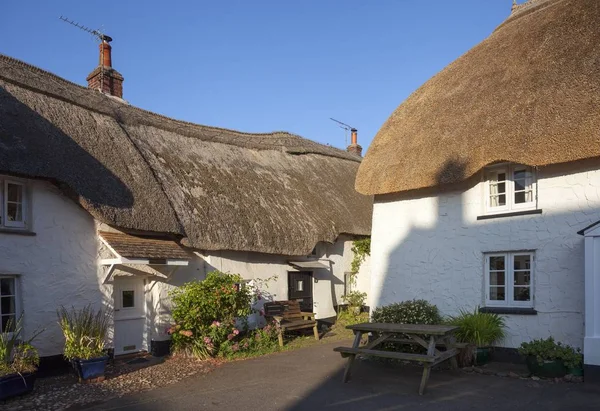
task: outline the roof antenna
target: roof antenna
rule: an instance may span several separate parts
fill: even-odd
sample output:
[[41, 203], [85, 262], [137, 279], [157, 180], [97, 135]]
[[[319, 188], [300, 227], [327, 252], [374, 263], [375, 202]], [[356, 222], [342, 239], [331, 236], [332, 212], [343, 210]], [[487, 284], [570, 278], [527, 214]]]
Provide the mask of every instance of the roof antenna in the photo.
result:
[[[61, 15], [59, 19], [84, 31], [88, 33], [97, 39], [101, 43], [110, 43], [113, 39], [109, 36], [104, 34], [98, 29], [95, 30], [80, 24]], [[100, 86], [100, 90], [104, 90], [103, 86], [104, 74], [104, 46], [101, 49], [101, 60], [100, 64], [101, 68]]]
[[348, 131], [350, 131], [354, 129], [355, 128], [344, 123], [333, 118], [331, 118], [329, 119], [337, 123], [339, 127], [345, 130], [345, 146], [349, 145], [348, 144]]

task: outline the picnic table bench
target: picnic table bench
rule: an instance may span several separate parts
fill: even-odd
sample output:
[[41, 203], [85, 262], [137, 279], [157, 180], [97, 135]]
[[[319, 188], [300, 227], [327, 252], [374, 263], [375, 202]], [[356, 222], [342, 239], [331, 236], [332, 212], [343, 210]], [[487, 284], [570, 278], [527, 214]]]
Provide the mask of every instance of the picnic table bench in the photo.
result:
[[317, 324], [315, 317], [315, 313], [309, 312], [302, 312], [298, 301], [291, 300], [289, 301], [279, 301], [269, 302], [264, 304], [265, 318], [272, 318], [277, 322], [278, 328], [278, 339], [279, 345], [283, 347], [283, 335], [285, 331], [289, 331], [302, 329], [313, 328], [315, 338], [318, 342], [319, 338]]
[[[353, 331], [355, 336], [353, 347], [338, 347], [333, 350], [341, 353], [342, 357], [349, 357], [343, 377], [343, 382], [347, 382], [350, 376], [352, 366], [356, 355], [364, 355], [418, 362], [423, 364], [423, 372], [418, 394], [423, 395], [428, 381], [431, 368], [444, 361], [450, 360], [452, 368], [457, 369], [456, 356], [457, 352], [455, 340], [453, 333], [459, 328], [454, 326], [432, 325], [400, 324], [368, 323], [363, 323], [346, 327]], [[375, 350], [376, 347], [387, 342], [393, 342], [403, 344], [414, 344], [422, 346], [427, 350], [426, 354], [419, 354], [395, 351]], [[364, 346], [359, 347], [363, 333], [374, 333], [375, 339]], [[446, 350], [438, 350], [438, 346]]]

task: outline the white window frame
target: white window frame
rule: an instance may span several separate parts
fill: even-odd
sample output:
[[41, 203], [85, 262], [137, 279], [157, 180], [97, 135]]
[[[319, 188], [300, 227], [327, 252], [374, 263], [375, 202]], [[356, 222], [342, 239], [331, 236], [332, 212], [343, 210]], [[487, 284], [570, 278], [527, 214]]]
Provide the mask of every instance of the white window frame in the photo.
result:
[[[535, 268], [535, 251], [510, 251], [512, 252], [494, 253], [486, 253], [484, 259], [485, 291], [484, 289], [485, 307], [506, 307], [529, 308], [533, 308], [534, 304]], [[530, 283], [529, 287], [530, 291], [530, 301], [514, 301], [514, 256], [528, 255], [530, 258]], [[505, 301], [490, 300], [490, 257], [505, 257]]]
[[[524, 165], [508, 163], [502, 163], [484, 168], [484, 193], [485, 214], [495, 214], [516, 211], [529, 210], [538, 208], [537, 177], [534, 168]], [[531, 174], [532, 201], [524, 203], [515, 203], [515, 194], [514, 173], [523, 169], [528, 170]], [[491, 173], [502, 173], [503, 171], [506, 175], [505, 184], [506, 205], [502, 206], [491, 206], [490, 201], [491, 192], [490, 191], [491, 181], [489, 177]]]
[[[28, 225], [27, 223], [28, 211], [28, 196], [27, 184], [24, 182], [11, 179], [3, 179], [2, 190], [0, 196], [2, 199], [2, 203], [1, 218], [0, 227], [20, 229], [26, 229]], [[8, 210], [8, 184], [22, 186], [22, 196], [21, 200], [23, 221], [9, 221], [7, 216]]]
[[[15, 322], [19, 320], [22, 312], [21, 308], [19, 276], [17, 275], [4, 274], [0, 274], [0, 279], [13, 279], [14, 283], [14, 295], [15, 303], [15, 312], [14, 314]], [[1, 325], [1, 317], [0, 320], [0, 332], [2, 332]], [[0, 306], [0, 317], [2, 314]], [[9, 333], [9, 335], [11, 334], [13, 333]]]

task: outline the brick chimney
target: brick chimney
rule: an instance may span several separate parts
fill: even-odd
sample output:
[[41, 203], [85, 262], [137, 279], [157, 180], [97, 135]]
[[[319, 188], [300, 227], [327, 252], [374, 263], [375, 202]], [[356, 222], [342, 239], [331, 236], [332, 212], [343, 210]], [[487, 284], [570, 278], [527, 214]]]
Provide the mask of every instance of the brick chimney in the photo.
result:
[[103, 35], [99, 48], [99, 64], [87, 77], [88, 87], [92, 89], [98, 90], [106, 94], [121, 98], [123, 97], [123, 91], [122, 86], [124, 78], [121, 74], [112, 68], [112, 61], [111, 50], [112, 48], [109, 43], [113, 40], [110, 36]]
[[362, 148], [357, 142], [357, 129], [353, 128], [351, 130], [351, 144], [347, 147], [346, 151], [354, 154], [358, 156], [362, 156]]

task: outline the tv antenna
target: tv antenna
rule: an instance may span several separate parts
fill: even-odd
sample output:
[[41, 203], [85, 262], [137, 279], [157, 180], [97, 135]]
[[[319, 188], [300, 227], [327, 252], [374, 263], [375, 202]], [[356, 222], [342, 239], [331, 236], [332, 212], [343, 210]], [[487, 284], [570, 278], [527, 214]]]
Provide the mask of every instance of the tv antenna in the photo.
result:
[[88, 33], [93, 36], [101, 42], [106, 41], [107, 43], [112, 41], [112, 38], [109, 36], [104, 34], [98, 29], [95, 30], [80, 24], [61, 15], [59, 19], [84, 31]]
[[[112, 41], [111, 37], [103, 33], [98, 29], [92, 29], [86, 26], [80, 24], [61, 15], [59, 19], [73, 26], [78, 28], [83, 31], [88, 33], [97, 39], [101, 44], [104, 43], [108, 44]], [[104, 55], [105, 47], [101, 45], [100, 50], [100, 68], [101, 72], [100, 79], [100, 91], [104, 93]]]
[[338, 127], [339, 127], [345, 130], [345, 144], [347, 147], [348, 143], [348, 131], [350, 131], [354, 129], [355, 128], [351, 126], [335, 119], [334, 118], [330, 118], [330, 120], [335, 121], [333, 122], [338, 123]]

